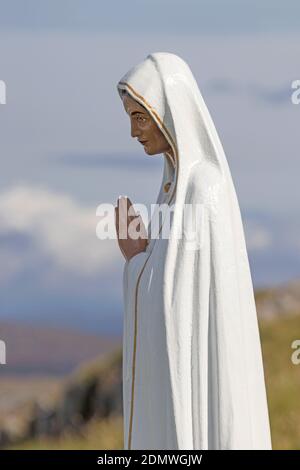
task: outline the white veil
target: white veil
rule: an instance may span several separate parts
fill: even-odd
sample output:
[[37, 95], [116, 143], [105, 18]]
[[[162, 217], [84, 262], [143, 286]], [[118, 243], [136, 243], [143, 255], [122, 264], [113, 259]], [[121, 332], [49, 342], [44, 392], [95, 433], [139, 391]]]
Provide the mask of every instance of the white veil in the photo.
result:
[[[271, 449], [271, 442], [266, 391], [260, 341], [252, 283], [240, 210], [226, 157], [214, 125], [189, 66], [175, 54], [163, 52], [150, 53], [142, 62], [127, 72], [118, 83], [118, 91], [125, 89], [132, 97], [146, 108], [168, 140], [175, 156], [174, 167], [168, 154], [164, 154], [164, 173], [157, 201], [174, 205], [172, 224], [163, 265], [163, 304], [174, 415], [178, 449]], [[182, 230], [184, 204], [202, 204], [206, 215], [200, 250], [188, 250], [185, 238], [177, 239], [174, 235]], [[144, 265], [151, 263], [151, 255], [158, 239], [151, 239], [147, 249], [147, 255]], [[162, 188], [172, 174], [173, 180], [167, 195]], [[144, 269], [142, 265], [140, 275]]]

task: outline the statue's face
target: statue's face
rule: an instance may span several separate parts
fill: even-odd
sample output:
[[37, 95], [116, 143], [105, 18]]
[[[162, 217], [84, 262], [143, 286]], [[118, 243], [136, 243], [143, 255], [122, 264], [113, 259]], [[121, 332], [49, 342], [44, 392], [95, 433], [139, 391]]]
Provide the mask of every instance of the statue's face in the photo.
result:
[[158, 127], [153, 119], [146, 109], [130, 96], [126, 95], [122, 98], [124, 107], [130, 118], [131, 124], [131, 136], [136, 137], [144, 147], [145, 152], [150, 155], [160, 154], [172, 150], [164, 135]]

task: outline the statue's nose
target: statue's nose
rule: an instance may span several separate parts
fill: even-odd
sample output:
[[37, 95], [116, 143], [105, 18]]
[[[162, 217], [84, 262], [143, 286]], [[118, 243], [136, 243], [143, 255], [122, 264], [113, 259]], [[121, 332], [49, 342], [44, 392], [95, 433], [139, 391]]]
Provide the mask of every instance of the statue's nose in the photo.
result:
[[134, 137], [138, 137], [140, 136], [140, 132], [137, 126], [134, 122], [131, 122], [131, 136]]

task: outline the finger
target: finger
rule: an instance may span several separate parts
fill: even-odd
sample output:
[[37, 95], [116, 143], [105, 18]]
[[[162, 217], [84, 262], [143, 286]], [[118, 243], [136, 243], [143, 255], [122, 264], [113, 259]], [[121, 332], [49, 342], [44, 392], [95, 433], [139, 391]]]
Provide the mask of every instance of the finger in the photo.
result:
[[120, 196], [118, 200], [120, 212], [120, 223], [125, 224], [123, 225], [127, 227], [128, 223], [128, 198], [126, 197]]
[[137, 213], [135, 211], [134, 207], [129, 198], [127, 198], [127, 211], [128, 217], [129, 223], [137, 217]]
[[121, 238], [123, 238], [127, 236], [128, 223], [127, 214], [127, 209], [126, 198], [122, 197], [120, 197], [119, 202], [119, 210], [118, 212], [119, 216], [119, 220], [120, 234]]
[[125, 221], [127, 220], [126, 213], [126, 209], [125, 198], [121, 196], [120, 196], [118, 200], [118, 205], [120, 216], [120, 221]]
[[115, 224], [117, 233], [119, 236], [119, 215], [118, 208], [115, 207]]

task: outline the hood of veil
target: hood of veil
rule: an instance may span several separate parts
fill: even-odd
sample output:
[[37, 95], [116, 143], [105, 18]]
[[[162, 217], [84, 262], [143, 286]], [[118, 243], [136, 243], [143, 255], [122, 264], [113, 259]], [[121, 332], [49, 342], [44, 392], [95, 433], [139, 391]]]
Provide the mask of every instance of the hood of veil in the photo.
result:
[[171, 147], [175, 156], [175, 162], [173, 162], [168, 154], [164, 153], [164, 173], [160, 190], [160, 196], [163, 192], [163, 187], [170, 175], [174, 175], [173, 181], [169, 191], [168, 204], [174, 199], [175, 194], [181, 190], [186, 190], [185, 184], [192, 168], [196, 164], [207, 162], [215, 166], [225, 175], [228, 171], [228, 164], [214, 125], [192, 72], [187, 63], [176, 54], [164, 52], [156, 52], [150, 54], [142, 61], [130, 69], [120, 80], [117, 85], [118, 91], [121, 97], [121, 90], [126, 90], [129, 95], [139, 103], [145, 107], [165, 136]]
[[[175, 162], [168, 153], [164, 153], [164, 170], [160, 188], [156, 203], [173, 204], [177, 203], [177, 206], [187, 200], [186, 196], [189, 192], [189, 185], [202, 185], [201, 191], [205, 191], [204, 184], [209, 190], [205, 192], [210, 192], [213, 185], [220, 187], [220, 181], [232, 184], [231, 175], [225, 155], [215, 127], [192, 72], [188, 64], [176, 54], [165, 52], [153, 52], [132, 68], [118, 81], [117, 88], [122, 99], [122, 90], [126, 90], [130, 96], [147, 109], [159, 128], [163, 133], [172, 148]], [[201, 165], [203, 176], [202, 182], [196, 180], [191, 177], [195, 171]], [[164, 189], [164, 185], [171, 180], [171, 185], [166, 196]]]

